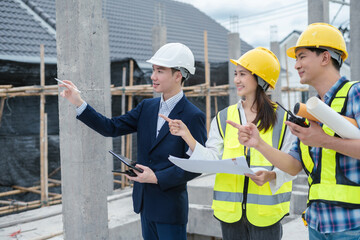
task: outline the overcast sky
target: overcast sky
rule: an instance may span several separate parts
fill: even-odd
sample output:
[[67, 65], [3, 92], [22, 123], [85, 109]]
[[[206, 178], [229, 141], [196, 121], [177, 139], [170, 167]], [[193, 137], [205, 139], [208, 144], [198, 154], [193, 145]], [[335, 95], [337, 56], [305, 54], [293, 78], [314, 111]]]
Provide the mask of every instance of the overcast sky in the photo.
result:
[[[308, 0], [223, 0], [178, 0], [176, 1], [185, 2], [191, 4], [230, 30], [238, 29], [241, 38], [250, 44], [255, 47], [260, 46], [269, 47], [270, 38], [278, 39], [280, 41], [286, 37], [290, 33], [294, 30], [303, 31], [307, 25], [307, 4]], [[348, 26], [349, 16], [349, 8], [348, 6], [330, 2], [329, 10], [330, 14], [330, 23], [337, 27], [342, 26]], [[277, 35], [270, 36], [270, 30], [271, 26], [276, 26], [277, 30]], [[235, 16], [232, 19], [238, 18], [238, 24], [230, 24], [231, 16]]]

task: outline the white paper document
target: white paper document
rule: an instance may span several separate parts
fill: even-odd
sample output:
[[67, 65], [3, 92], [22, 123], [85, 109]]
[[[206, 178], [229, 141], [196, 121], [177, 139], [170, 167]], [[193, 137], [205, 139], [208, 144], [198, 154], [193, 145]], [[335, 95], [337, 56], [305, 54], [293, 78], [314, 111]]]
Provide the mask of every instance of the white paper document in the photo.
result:
[[264, 168], [256, 168], [250, 169], [247, 164], [245, 157], [243, 156], [231, 159], [215, 160], [194, 160], [182, 158], [178, 158], [173, 156], [169, 156], [169, 160], [177, 166], [187, 171], [197, 173], [227, 173], [234, 174], [243, 175], [247, 173], [252, 174], [260, 170], [267, 170]]

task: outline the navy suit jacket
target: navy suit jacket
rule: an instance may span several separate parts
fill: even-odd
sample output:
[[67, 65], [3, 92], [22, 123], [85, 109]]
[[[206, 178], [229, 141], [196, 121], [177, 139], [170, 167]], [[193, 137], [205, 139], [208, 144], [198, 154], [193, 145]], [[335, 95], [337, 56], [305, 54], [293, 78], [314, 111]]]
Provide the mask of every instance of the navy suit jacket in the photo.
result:
[[[131, 133], [137, 132], [137, 163], [147, 166], [153, 170], [158, 180], [158, 184], [141, 183], [135, 182], [133, 190], [133, 206], [136, 213], [142, 213], [149, 220], [161, 223], [176, 224], [183, 224], [187, 223], [188, 217], [188, 207], [187, 182], [199, 175], [185, 171], [171, 163], [168, 159], [169, 155], [184, 158], [189, 158], [186, 154], [188, 146], [181, 137], [173, 136], [169, 131], [168, 123], [165, 122], [156, 138], [156, 133], [160, 98], [145, 99], [135, 108], [123, 115], [109, 119], [97, 112], [89, 105], [77, 118], [91, 128], [104, 136], [109, 136], [114, 137]], [[187, 100], [185, 95], [176, 105], [169, 115], [169, 118], [182, 120], [187, 126], [194, 137], [203, 146], [206, 140], [205, 115], [200, 110]]]

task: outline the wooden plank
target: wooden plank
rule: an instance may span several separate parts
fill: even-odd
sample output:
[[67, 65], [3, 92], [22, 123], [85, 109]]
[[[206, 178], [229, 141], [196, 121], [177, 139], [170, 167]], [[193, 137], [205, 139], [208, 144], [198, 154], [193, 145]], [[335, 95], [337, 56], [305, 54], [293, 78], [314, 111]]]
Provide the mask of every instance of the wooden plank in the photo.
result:
[[18, 206], [26, 206], [27, 204], [26, 202], [14, 200], [15, 201], [1, 200], [0, 199], [0, 204]]
[[[42, 204], [40, 200], [34, 200], [36, 201], [26, 202], [26, 206], [12, 206], [0, 207], [0, 215], [2, 214], [6, 214], [20, 211], [27, 210], [40, 207]], [[49, 205], [59, 204], [62, 202], [61, 198], [61, 194], [60, 196], [54, 197], [49, 198]]]
[[[28, 86], [25, 88], [22, 87], [9, 89], [0, 89], [0, 97], [15, 97], [36, 96], [41, 96], [42, 94], [46, 96], [58, 96], [58, 85], [49, 85], [44, 87], [38, 86]], [[146, 84], [147, 85], [139, 85], [120, 87], [111, 87], [111, 94], [114, 96], [121, 96], [125, 92], [125, 96], [131, 96], [135, 95], [142, 96], [147, 96], [152, 97], [153, 89], [150, 85]], [[191, 91], [198, 92], [200, 96], [205, 96], [208, 89], [212, 94], [215, 90], [222, 91], [228, 91], [228, 85], [221, 85], [214, 87], [206, 87], [206, 83], [196, 85], [183, 87], [183, 91], [185, 92]], [[286, 89], [283, 86], [283, 91]], [[222, 94], [228, 94], [227, 93], [220, 93]]]
[[[126, 80], [126, 67], [123, 67], [122, 78], [122, 86], [124, 89], [122, 96], [121, 103], [121, 115], [125, 114], [126, 110], [126, 104], [125, 106], [126, 98], [125, 92]], [[125, 156], [125, 135], [121, 136], [121, 154]], [[125, 182], [126, 178], [123, 173], [121, 176], [121, 189], [124, 189], [125, 187]], [[125, 165], [123, 164], [121, 164], [121, 170], [124, 171], [125, 171]], [[116, 181], [115, 179], [114, 182]]]
[[[126, 157], [130, 159], [132, 159], [132, 135], [130, 134], [129, 133], [126, 137]], [[133, 76], [134, 68], [134, 63], [132, 59], [130, 60], [129, 79], [129, 86], [133, 86], [134, 80]], [[129, 95], [128, 98], [128, 111], [130, 111], [132, 109], [133, 105], [132, 106], [133, 99], [133, 95]], [[127, 178], [125, 178], [125, 185], [128, 186], [129, 184], [129, 182]]]
[[[13, 195], [23, 193], [28, 191], [28, 189], [33, 190], [41, 189], [40, 188], [40, 186], [36, 186], [32, 187], [24, 188], [27, 190], [13, 190], [5, 192], [0, 193], [0, 197], [10, 196]], [[59, 186], [57, 185], [59, 184], [54, 184], [52, 183], [48, 185], [50, 186], [49, 187]], [[13, 186], [12, 186], [13, 188], [15, 187]]]
[[5, 100], [6, 98], [5, 97], [1, 97], [0, 106], [0, 125], [1, 127], [1, 123], [3, 112]]
[[[47, 177], [48, 173], [46, 147], [46, 138], [47, 140], [46, 132], [46, 128], [45, 121], [46, 123], [45, 108], [45, 95], [41, 92], [40, 99], [40, 180], [41, 192], [40, 190], [41, 198], [41, 202], [43, 203], [47, 203], [48, 201], [48, 187], [47, 182], [48, 184]], [[40, 86], [43, 88], [45, 85], [45, 75], [44, 52], [44, 46], [42, 43], [40, 46], [40, 60], [41, 58], [40, 67]]]
[[211, 105], [210, 86], [210, 66], [208, 60], [208, 45], [207, 32], [205, 29], [204, 34], [204, 50], [205, 68], [205, 75], [206, 93], [206, 125], [207, 131], [208, 133], [210, 129], [211, 115]]
[[48, 182], [56, 184], [57, 186], [60, 185], [61, 185], [61, 180], [59, 180], [48, 178]]
[[[40, 194], [43, 192], [41, 190], [37, 190], [35, 189], [29, 188], [18, 186], [13, 186], [13, 188], [25, 191], [26, 192], [30, 192]], [[48, 193], [49, 196], [61, 196], [61, 194], [55, 193]]]

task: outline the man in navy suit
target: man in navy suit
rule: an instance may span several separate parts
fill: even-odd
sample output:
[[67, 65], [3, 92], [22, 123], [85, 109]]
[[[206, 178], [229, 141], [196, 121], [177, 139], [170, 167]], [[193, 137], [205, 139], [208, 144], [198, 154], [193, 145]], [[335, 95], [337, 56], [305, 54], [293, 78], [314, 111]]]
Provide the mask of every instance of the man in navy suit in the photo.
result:
[[66, 84], [59, 85], [68, 88], [61, 92], [61, 96], [67, 98], [73, 105], [77, 106], [77, 118], [91, 128], [104, 136], [116, 137], [122, 135], [137, 132], [138, 150], [137, 167], [143, 169], [142, 173], [135, 170], [136, 177], [126, 176], [134, 181], [133, 196], [133, 203], [134, 211], [141, 214], [142, 234], [145, 240], [160, 239], [166, 240], [173, 239], [186, 239], [186, 226], [188, 219], [188, 205], [187, 182], [199, 175], [185, 171], [174, 165], [168, 159], [169, 155], [183, 158], [187, 157], [188, 146], [181, 137], [175, 136], [169, 133], [169, 127], [167, 122], [158, 115], [162, 114], [173, 119], [180, 119], [186, 124], [194, 137], [199, 143], [204, 144], [206, 140], [205, 117], [204, 113], [188, 101], [182, 90], [182, 82], [195, 72], [194, 57], [190, 49], [185, 45], [178, 43], [170, 43], [161, 47], [148, 62], [153, 65], [153, 72], [151, 76], [155, 92], [161, 93], [161, 97], [143, 100], [137, 107], [121, 116], [108, 118], [95, 111], [91, 106], [82, 99], [75, 85], [70, 81], [63, 80]]

